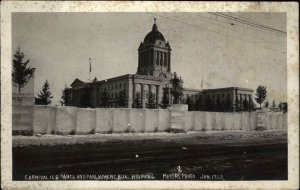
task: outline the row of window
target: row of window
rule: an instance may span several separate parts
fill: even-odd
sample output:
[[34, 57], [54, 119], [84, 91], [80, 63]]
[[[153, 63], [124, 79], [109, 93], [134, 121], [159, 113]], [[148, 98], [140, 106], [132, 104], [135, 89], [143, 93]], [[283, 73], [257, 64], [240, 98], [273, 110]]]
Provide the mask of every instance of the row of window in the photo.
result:
[[[158, 51], [155, 51], [155, 56], [154, 58], [156, 65], [165, 66], [167, 66], [167, 53]], [[147, 52], [141, 53], [139, 57], [140, 63], [141, 61], [142, 65], [147, 64], [149, 62], [149, 58], [150, 58], [150, 62], [151, 64], [153, 60], [152, 60], [153, 58], [152, 53], [154, 52], [149, 51]]]
[[[226, 94], [226, 95], [224, 94], [219, 95], [221, 94], [214, 95], [216, 94], [211, 94], [213, 95], [207, 95], [207, 97], [214, 99], [216, 97], [217, 99], [221, 97], [222, 97], [222, 99], [227, 95], [227, 98], [230, 98], [230, 94]], [[239, 99], [243, 99], [243, 96], [246, 100], [247, 99], [249, 95], [247, 94], [239, 94], [237, 98]], [[201, 95], [199, 95], [195, 94], [197, 95], [191, 95], [191, 97], [195, 97], [197, 100], [198, 96], [199, 96], [200, 99], [201, 97]], [[187, 93], [185, 98], [187, 98], [189, 96]]]
[[[104, 89], [102, 86], [101, 91], [111, 90], [116, 89], [121, 89], [122, 88], [122, 84], [120, 83], [118, 84], [113, 84], [106, 87], [105, 85]], [[124, 83], [123, 86], [124, 90], [126, 87], [126, 83]]]
[[119, 93], [110, 93], [112, 94], [108, 94], [109, 99], [115, 99], [113, 98], [117, 99], [119, 97]]
[[167, 54], [164, 52], [160, 52], [156, 51], [155, 54], [156, 58], [155, 56], [156, 60], [156, 65], [165, 66], [167, 66]]

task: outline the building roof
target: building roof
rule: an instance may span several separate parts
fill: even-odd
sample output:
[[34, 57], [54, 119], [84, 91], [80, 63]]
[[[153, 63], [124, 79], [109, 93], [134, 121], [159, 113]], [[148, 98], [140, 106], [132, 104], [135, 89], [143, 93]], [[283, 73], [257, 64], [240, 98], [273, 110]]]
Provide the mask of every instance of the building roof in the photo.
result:
[[208, 92], [221, 91], [236, 90], [240, 90], [244, 91], [253, 92], [253, 90], [248, 88], [236, 87], [227, 87], [225, 88], [208, 89], [203, 89], [203, 92]]
[[165, 38], [164, 37], [158, 30], [156, 23], [154, 23], [152, 27], [152, 31], [151, 31], [146, 35], [144, 39], [144, 43], [155, 43], [156, 40], [160, 40], [165, 42]]
[[80, 84], [84, 84], [85, 83], [77, 78], [71, 83], [73, 84], [69, 85], [72, 87]]
[[204, 90], [200, 89], [186, 88], [184, 88], [183, 91], [186, 92], [201, 92]]

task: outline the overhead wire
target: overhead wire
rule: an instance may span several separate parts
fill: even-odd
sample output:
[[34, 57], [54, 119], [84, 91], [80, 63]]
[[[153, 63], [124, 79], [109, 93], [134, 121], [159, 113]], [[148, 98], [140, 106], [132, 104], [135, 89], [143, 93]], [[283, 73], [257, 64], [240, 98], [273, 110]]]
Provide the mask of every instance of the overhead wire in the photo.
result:
[[[200, 26], [195, 24], [187, 23], [187, 22], [172, 18], [171, 18], [167, 16], [154, 13], [147, 13], [149, 14], [157, 16], [171, 20], [179, 23], [191, 26], [202, 29], [203, 30], [209, 31], [217, 34], [222, 35], [235, 39], [248, 43], [250, 43], [256, 45], [260, 45], [266, 47], [266, 48], [277, 52], [282, 50], [272, 48], [261, 44], [255, 44], [258, 42], [253, 42], [248, 40], [242, 39], [244, 38], [239, 38], [235, 36], [230, 35], [219, 32], [203, 27]], [[285, 53], [284, 51], [283, 53]]]
[[[231, 26], [230, 28], [231, 30], [233, 25], [241, 28], [245, 28], [246, 27], [239, 24], [235, 24], [237, 23], [233, 24], [234, 23], [230, 22], [223, 21], [209, 17], [205, 17], [201, 15], [197, 15], [199, 14], [195, 15], [196, 16], [209, 23], [219, 26], [219, 24], [216, 24], [215, 21], [219, 22], [223, 24], [229, 25]], [[278, 44], [276, 43], [280, 44], [285, 43], [287, 42], [280, 42], [264, 41], [254, 41], [251, 43], [273, 43]], [[248, 30], [249, 29], [254, 31], [255, 30], [257, 29], [249, 28], [247, 27], [246, 29]], [[256, 28], [264, 32], [269, 32], [262, 29]], [[267, 39], [259, 38], [262, 40], [266, 40]], [[225, 27], [228, 28], [229, 30], [229, 27]], [[256, 37], [257, 39], [257, 36]]]
[[286, 33], [287, 32], [283, 31], [273, 28], [269, 27], [265, 25], [259, 24], [254, 22], [243, 20], [245, 19], [239, 19], [241, 18], [231, 16], [223, 13], [218, 13], [208, 12], [211, 14], [221, 17], [241, 23], [254, 27], [260, 28], [265, 30], [279, 34], [287, 35], [286, 34]]

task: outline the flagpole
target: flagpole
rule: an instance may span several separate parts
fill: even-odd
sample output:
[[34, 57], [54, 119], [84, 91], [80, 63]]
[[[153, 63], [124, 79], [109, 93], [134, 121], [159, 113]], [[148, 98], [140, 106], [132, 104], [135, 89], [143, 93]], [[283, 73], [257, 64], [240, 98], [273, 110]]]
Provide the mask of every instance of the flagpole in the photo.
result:
[[89, 81], [90, 79], [91, 67], [91, 58], [89, 58]]

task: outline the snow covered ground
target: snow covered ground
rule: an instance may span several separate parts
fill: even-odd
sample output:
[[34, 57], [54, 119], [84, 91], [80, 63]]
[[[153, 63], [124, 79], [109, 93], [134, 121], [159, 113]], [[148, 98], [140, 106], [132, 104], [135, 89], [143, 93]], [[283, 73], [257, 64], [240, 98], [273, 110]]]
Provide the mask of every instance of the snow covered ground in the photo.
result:
[[108, 134], [101, 134], [79, 135], [69, 135], [65, 136], [59, 135], [48, 135], [25, 136], [13, 136], [12, 141], [13, 147], [34, 146], [39, 146], [72, 145], [76, 144], [97, 143], [112, 142], [133, 141], [153, 140], [157, 143], [162, 142], [172, 142], [176, 143], [187, 142], [187, 141], [193, 144], [207, 144], [230, 143], [243, 143], [251, 142], [251, 144], [259, 143], [261, 141], [266, 141], [282, 140], [286, 141], [287, 137], [287, 131], [285, 130], [275, 131], [214, 131], [198, 132], [176, 133], [178, 134], [164, 132], [152, 133], [130, 133]]

